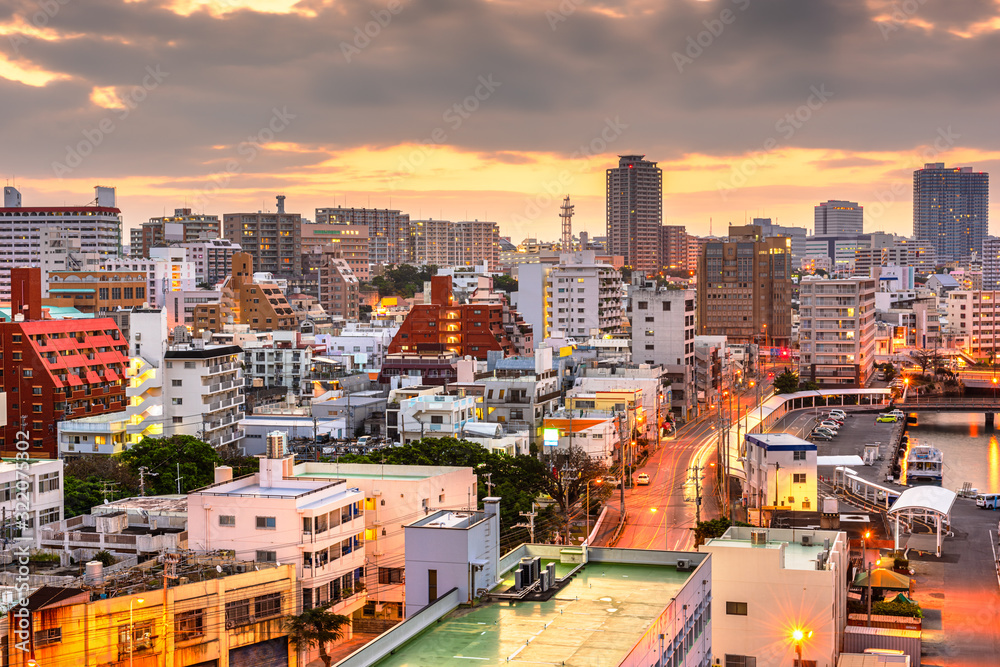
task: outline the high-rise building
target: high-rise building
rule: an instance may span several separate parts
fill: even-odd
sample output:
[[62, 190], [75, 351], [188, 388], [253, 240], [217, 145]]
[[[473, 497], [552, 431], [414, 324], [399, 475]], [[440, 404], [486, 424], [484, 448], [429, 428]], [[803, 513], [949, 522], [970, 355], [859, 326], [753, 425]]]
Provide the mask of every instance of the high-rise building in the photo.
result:
[[242, 251], [241, 247], [227, 239], [215, 238], [179, 243], [178, 246], [184, 248], [186, 261], [194, 265], [195, 278], [197, 282], [214, 286], [228, 275], [233, 255]]
[[240, 245], [243, 252], [250, 254], [258, 271], [271, 273], [276, 277], [287, 278], [297, 276], [301, 268], [301, 214], [286, 213], [284, 209], [284, 196], [277, 196], [278, 207], [276, 212], [236, 213], [223, 214], [223, 235], [232, 242]]
[[186, 260], [186, 249], [177, 247], [152, 247], [150, 251], [150, 258], [119, 258], [106, 261], [103, 267], [107, 271], [126, 272], [145, 272], [147, 285], [145, 301], [154, 307], [165, 307], [170, 292], [195, 290], [196, 286], [195, 264]]
[[397, 210], [382, 209], [334, 207], [336, 208], [316, 208], [315, 213], [316, 224], [333, 224], [364, 225], [368, 226], [369, 242], [369, 260], [371, 265], [391, 265], [414, 262], [410, 216]]
[[803, 277], [799, 285], [800, 301], [800, 360], [799, 375], [802, 380], [814, 381], [822, 387], [864, 387], [873, 372], [875, 357], [876, 310], [875, 305], [876, 280], [869, 278], [829, 279], [816, 276]]
[[660, 250], [662, 266], [673, 270], [683, 270], [688, 269], [688, 235], [683, 225], [663, 225], [660, 230]]
[[818, 204], [814, 209], [814, 236], [840, 236], [863, 234], [863, 207], [856, 202], [841, 200], [832, 200]]
[[130, 234], [130, 252], [133, 257], [148, 258], [150, 248], [161, 247], [176, 243], [216, 238], [220, 236], [220, 222], [218, 216], [193, 214], [191, 208], [179, 208], [174, 210], [174, 215], [152, 218], [140, 227], [132, 229]]
[[1000, 238], [992, 237], [984, 239], [982, 249], [983, 285], [983, 290], [1000, 290]]
[[660, 250], [660, 228], [662, 224], [662, 171], [655, 162], [645, 160], [643, 155], [620, 155], [618, 167], [606, 171], [607, 195], [607, 250], [612, 255], [622, 255], [626, 266], [641, 272], [658, 272], [662, 264]]
[[792, 292], [790, 239], [783, 237], [763, 239], [760, 227], [752, 226], [730, 227], [728, 239], [708, 240], [699, 259], [697, 274], [698, 335], [727, 336], [729, 343], [758, 343], [766, 345], [784, 346], [789, 344], [791, 335], [791, 296]]
[[923, 168], [913, 172], [913, 225], [914, 235], [918, 240], [927, 241], [935, 247], [939, 261], [950, 261], [967, 259], [975, 252], [980, 252], [988, 230], [988, 210], [989, 178], [986, 172], [974, 172], [971, 167], [945, 168], [944, 163], [926, 163]]
[[331, 318], [347, 321], [357, 321], [359, 316], [359, 280], [342, 254], [343, 248], [331, 244], [320, 255], [321, 259], [318, 269], [318, 291], [320, 304]]
[[492, 270], [497, 267], [499, 256], [499, 228], [497, 223], [477, 220], [455, 222], [440, 220], [419, 220], [412, 223], [414, 256], [413, 260], [416, 264], [446, 266], [470, 266], [485, 261]]
[[792, 266], [798, 267], [802, 259], [808, 255], [807, 247], [808, 231], [806, 227], [785, 226], [774, 224], [770, 218], [753, 218], [752, 224], [761, 226], [763, 238], [780, 237], [788, 237], [791, 241]]
[[[47, 231], [58, 230], [64, 238], [77, 237], [80, 254], [97, 253], [102, 260], [117, 257], [121, 254], [122, 232], [121, 211], [117, 208], [115, 187], [95, 187], [95, 200], [86, 206], [57, 206], [21, 207], [21, 194], [13, 187], [5, 185], [3, 206], [0, 210], [0, 301], [10, 301], [10, 269], [14, 267], [41, 266], [44, 249], [43, 245]], [[64, 266], [70, 269], [88, 267]]]
[[368, 281], [370, 274], [370, 238], [368, 225], [343, 223], [330, 224], [324, 223], [308, 223], [301, 226], [303, 275], [315, 275], [318, 271], [318, 260], [328, 245], [335, 245], [339, 250], [339, 255], [347, 264], [359, 280]]

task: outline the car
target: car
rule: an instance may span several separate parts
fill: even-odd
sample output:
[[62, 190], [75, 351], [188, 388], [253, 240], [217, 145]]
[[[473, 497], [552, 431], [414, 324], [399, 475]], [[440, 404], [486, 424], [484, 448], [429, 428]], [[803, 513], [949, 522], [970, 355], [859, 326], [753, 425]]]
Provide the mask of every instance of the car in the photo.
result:
[[360, 436], [355, 444], [359, 447], [364, 447], [368, 445], [371, 438], [370, 436]]
[[823, 433], [830, 436], [831, 438], [836, 436], [838, 433], [832, 430], [825, 427], [820, 426], [813, 429], [813, 433]]
[[889, 413], [885, 413], [880, 415], [875, 419], [876, 423], [896, 423], [898, 420], [897, 416]]
[[846, 418], [847, 414], [845, 411], [838, 409], [833, 409], [829, 412], [831, 416], [839, 416], [842, 418]]
[[608, 475], [602, 478], [601, 483], [614, 488], [618, 487], [620, 483], [620, 479], [617, 477]]
[[835, 423], [841, 426], [844, 424], [844, 420], [835, 416], [829, 415], [820, 419], [823, 421], [830, 421]]
[[839, 432], [840, 424], [832, 421], [823, 421], [818, 425], [828, 429], [835, 432]]
[[645, 473], [641, 473], [637, 476], [636, 485], [650, 485], [650, 480], [649, 475]]
[[902, 419], [905, 417], [905, 413], [899, 409], [895, 409], [890, 411], [886, 414], [895, 415], [898, 419]]
[[981, 509], [997, 509], [998, 505], [998, 501], [1000, 501], [1000, 494], [978, 494], [976, 498], [976, 505]]
[[829, 441], [833, 439], [833, 436], [828, 434], [824, 432], [820, 432], [814, 431], [807, 438], [813, 440], [818, 440]]

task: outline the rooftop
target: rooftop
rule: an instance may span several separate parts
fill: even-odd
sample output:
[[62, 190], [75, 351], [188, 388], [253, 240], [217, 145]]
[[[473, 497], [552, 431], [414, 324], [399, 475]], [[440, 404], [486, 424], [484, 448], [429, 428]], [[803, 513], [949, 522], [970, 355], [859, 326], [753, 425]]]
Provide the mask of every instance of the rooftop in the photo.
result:
[[[753, 529], [745, 527], [732, 527], [721, 537], [708, 540], [704, 546], [706, 551], [711, 547], [721, 548], [783, 550], [784, 556], [780, 567], [791, 570], [817, 570], [816, 561], [825, 549], [824, 540], [829, 538], [831, 552], [842, 534], [835, 531], [830, 531], [807, 529], [766, 529], [767, 539], [764, 544], [753, 544], [750, 538]], [[813, 543], [807, 546], [802, 544], [802, 536], [811, 536]]]
[[315, 478], [320, 479], [332, 478], [351, 479], [419, 480], [460, 471], [471, 471], [471, 468], [447, 466], [385, 465], [371, 464], [303, 462], [295, 465], [293, 474], [294, 478], [305, 479]]
[[475, 663], [494, 665], [514, 660], [519, 664], [576, 665], [617, 665], [632, 649], [649, 626], [677, 594], [691, 575], [669, 566], [621, 564], [590, 562], [554, 597], [546, 602], [502, 602], [471, 609], [459, 608], [376, 664], [381, 667], [423, 665], [438, 667], [466, 667]]

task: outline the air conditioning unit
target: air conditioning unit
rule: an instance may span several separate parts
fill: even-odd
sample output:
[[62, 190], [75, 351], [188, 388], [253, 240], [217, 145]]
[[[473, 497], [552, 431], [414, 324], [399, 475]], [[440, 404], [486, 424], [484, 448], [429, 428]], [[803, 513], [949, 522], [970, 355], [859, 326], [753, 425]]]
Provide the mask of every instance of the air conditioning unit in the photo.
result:
[[751, 530], [751, 545], [767, 545], [767, 530]]
[[137, 341], [141, 341], [141, 332], [136, 332], [135, 335], [135, 340]]
[[372, 496], [375, 497], [379, 497], [382, 495], [382, 491], [378, 489], [374, 489], [372, 492]]
[[687, 571], [693, 568], [692, 567], [691, 560], [683, 558], [677, 560], [676, 567], [677, 571]]
[[803, 535], [801, 539], [801, 546], [813, 546], [813, 535]]

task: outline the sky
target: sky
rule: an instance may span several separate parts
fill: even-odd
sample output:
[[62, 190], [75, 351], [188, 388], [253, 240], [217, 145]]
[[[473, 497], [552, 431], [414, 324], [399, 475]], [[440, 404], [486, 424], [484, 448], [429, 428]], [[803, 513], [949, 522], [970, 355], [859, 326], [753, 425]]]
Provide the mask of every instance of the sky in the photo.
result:
[[516, 242], [526, 237], [558, 238], [560, 201], [568, 194], [576, 206], [574, 230], [602, 236], [605, 226], [605, 169], [616, 165], [618, 154], [643, 154], [663, 169], [663, 223], [686, 225], [690, 233], [705, 235], [758, 216], [812, 229], [813, 206], [828, 199], [858, 200], [865, 208], [865, 231], [912, 232], [912, 171], [930, 161], [999, 173], [1000, 0], [616, 0], [79, 0], [6, 0], [0, 4], [0, 172], [24, 194], [24, 205], [82, 205], [93, 199], [93, 185], [113, 185], [128, 228], [183, 206], [208, 214], [275, 209], [275, 194], [287, 196], [286, 209], [313, 219], [315, 208], [340, 205], [399, 208], [416, 218], [491, 219]]

